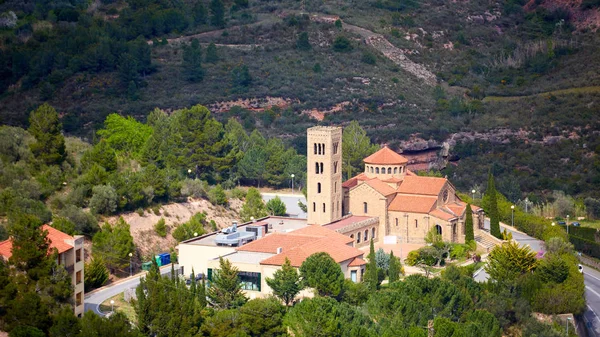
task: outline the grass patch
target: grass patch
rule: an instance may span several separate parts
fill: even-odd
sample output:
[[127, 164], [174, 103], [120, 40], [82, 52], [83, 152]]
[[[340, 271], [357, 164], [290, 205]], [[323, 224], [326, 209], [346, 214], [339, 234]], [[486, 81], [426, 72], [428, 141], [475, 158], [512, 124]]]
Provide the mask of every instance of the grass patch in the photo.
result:
[[[100, 311], [105, 313], [109, 313], [114, 309], [115, 312], [120, 312], [124, 314], [133, 324], [137, 324], [137, 317], [134, 308], [131, 303], [125, 301], [124, 297], [124, 293], [121, 293], [110, 298], [106, 300], [100, 304]], [[111, 300], [114, 301], [114, 306], [111, 306]]]

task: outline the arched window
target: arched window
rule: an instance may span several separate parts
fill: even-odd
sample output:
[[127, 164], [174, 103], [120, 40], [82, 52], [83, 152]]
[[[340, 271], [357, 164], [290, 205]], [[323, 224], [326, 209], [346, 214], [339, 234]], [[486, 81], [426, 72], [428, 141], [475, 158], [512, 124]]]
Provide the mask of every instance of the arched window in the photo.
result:
[[313, 202], [313, 212], [316, 212], [316, 204], [317, 203]]
[[371, 231], [372, 234], [371, 235], [372, 239], [375, 239], [376, 237], [376, 235], [375, 228], [372, 228]]
[[439, 225], [437, 225], [435, 226], [437, 234], [442, 235], [442, 227]]
[[315, 163], [316, 167], [315, 165], [315, 173], [318, 174], [319, 174], [319, 163]]
[[395, 218], [395, 224], [397, 228], [398, 225], [398, 218]]
[[327, 212], [326, 211], [326, 207], [325, 203], [322, 204], [323, 208], [323, 213]]
[[418, 228], [418, 221], [419, 220], [415, 219], [415, 228]]
[[337, 190], [337, 180], [334, 184], [334, 192], [338, 191]]
[[338, 161], [334, 162], [334, 174], [337, 173], [337, 166], [338, 162], [336, 162]]
[[322, 144], [322, 150], [324, 156], [325, 154], [325, 144]]
[[320, 166], [320, 173], [323, 173], [324, 171], [323, 167], [323, 163], [321, 161]]
[[363, 210], [365, 214], [368, 213], [368, 207], [367, 202], [363, 202]]
[[388, 167], [387, 172], [387, 174], [391, 174], [392, 173], [391, 168], [392, 167]]
[[364, 240], [367, 241], [368, 239], [368, 230], [367, 228], [364, 232]]
[[350, 238], [354, 239], [354, 234], [352, 234], [351, 233]]
[[376, 167], [375, 169], [375, 173], [378, 174], [379, 174], [379, 167]]
[[321, 145], [319, 142], [318, 147], [318, 154], [321, 155], [322, 154], [321, 149]]
[[370, 167], [370, 172], [373, 173], [374, 172], [374, 168], [372, 167]]
[[396, 166], [394, 169], [394, 174], [397, 174], [398, 169]]
[[317, 193], [321, 193], [321, 183], [317, 183]]
[[361, 241], [361, 232], [358, 232], [357, 235], [357, 243], [360, 243]]
[[314, 154], [317, 154], [317, 143], [314, 143]]

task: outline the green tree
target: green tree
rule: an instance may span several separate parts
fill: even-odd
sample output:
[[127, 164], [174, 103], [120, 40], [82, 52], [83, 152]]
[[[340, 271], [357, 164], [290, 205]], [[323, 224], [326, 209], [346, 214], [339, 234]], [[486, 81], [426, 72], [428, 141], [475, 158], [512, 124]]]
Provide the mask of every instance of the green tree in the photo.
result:
[[489, 254], [488, 259], [488, 263], [485, 267], [485, 271], [489, 274], [490, 279], [500, 285], [507, 287], [512, 291], [516, 285], [516, 281], [519, 276], [532, 271], [536, 268], [537, 264], [536, 253], [531, 250], [528, 246], [521, 246], [517, 243], [513, 241], [509, 241], [495, 247]]
[[241, 289], [241, 283], [239, 282], [238, 269], [232, 265], [229, 261], [220, 257], [219, 262], [220, 266], [219, 269], [213, 270], [211, 283], [207, 290], [207, 296], [213, 306], [218, 309], [229, 309], [238, 307], [244, 304], [247, 300]]
[[228, 204], [228, 200], [225, 192], [221, 184], [217, 184], [216, 186], [211, 189], [208, 193], [208, 197], [211, 202], [215, 205], [220, 205], [225, 206]]
[[304, 261], [300, 267], [300, 274], [302, 277], [305, 286], [313, 288], [318, 296], [338, 297], [342, 292], [344, 283], [344, 277], [340, 267], [330, 255], [324, 252], [312, 254]]
[[284, 302], [286, 306], [293, 302], [295, 297], [303, 288], [301, 282], [300, 277], [296, 268], [292, 267], [288, 258], [286, 257], [285, 261], [281, 268], [274, 272], [273, 278], [266, 278], [266, 282], [273, 291], [274, 295]]
[[133, 253], [135, 250], [135, 246], [130, 231], [130, 225], [120, 216], [115, 225], [105, 223], [100, 231], [94, 235], [92, 242], [92, 252], [93, 256], [103, 259], [105, 262], [107, 267], [114, 271], [118, 269], [125, 269], [129, 264], [129, 253]]
[[204, 77], [204, 71], [202, 67], [202, 54], [201, 47], [197, 39], [193, 39], [190, 45], [183, 47], [183, 67], [185, 76], [188, 81], [196, 83], [202, 81]]
[[117, 170], [117, 162], [116, 155], [115, 151], [105, 139], [101, 139], [93, 148], [85, 152], [82, 158], [81, 162], [84, 169], [89, 169], [95, 164], [96, 164], [104, 168], [107, 172], [111, 172]]
[[213, 42], [211, 42], [206, 49], [205, 62], [210, 63], [217, 63], [219, 60], [219, 58], [216, 46]]
[[266, 208], [268, 212], [272, 215], [277, 216], [282, 216], [286, 214], [286, 206], [284, 202], [278, 197], [280, 196], [275, 196], [275, 197], [269, 200], [266, 204]]
[[368, 263], [366, 267], [365, 279], [364, 280], [369, 288], [372, 293], [377, 290], [379, 285], [378, 272], [377, 264], [376, 259], [376, 254], [374, 248], [374, 242], [372, 238], [370, 241], [370, 251], [368, 257]]
[[89, 291], [96, 288], [100, 287], [108, 280], [109, 276], [109, 272], [105, 265], [104, 260], [100, 257], [92, 257], [89, 262], [85, 264], [84, 269], [84, 281], [85, 291]]
[[132, 55], [128, 53], [124, 53], [119, 57], [118, 66], [118, 74], [121, 85], [124, 88], [128, 88], [132, 81], [136, 88], [140, 80], [138, 70], [138, 64], [136, 60]]
[[392, 251], [390, 254], [390, 260], [388, 272], [389, 276], [389, 282], [390, 284], [399, 280], [399, 276], [401, 273], [402, 266], [401, 265], [400, 259], [394, 256]]
[[192, 10], [194, 21], [195, 25], [202, 25], [206, 23], [207, 19], [207, 10], [206, 8], [201, 1], [199, 1], [194, 4]]
[[118, 196], [115, 190], [112, 186], [108, 185], [99, 185], [93, 187], [92, 192], [93, 194], [90, 200], [90, 207], [93, 212], [99, 214], [103, 214], [108, 215], [113, 213], [117, 208], [117, 204]]
[[161, 237], [165, 238], [167, 234], [167, 229], [165, 221], [163, 217], [161, 217], [158, 222], [154, 225], [154, 229], [155, 233]]
[[239, 172], [243, 178], [254, 180], [256, 181], [259, 187], [265, 176], [267, 174], [267, 170], [266, 166], [269, 156], [267, 152], [264, 147], [260, 146], [252, 146], [243, 156], [243, 157], [237, 165]]
[[223, 3], [222, 0], [211, 0], [210, 5], [211, 18], [210, 19], [213, 26], [221, 28], [225, 26], [225, 20], [224, 16], [225, 12], [225, 8]]
[[545, 258], [541, 260], [538, 266], [535, 271], [535, 273], [543, 282], [547, 283], [552, 282], [557, 283], [561, 283], [565, 281], [569, 275], [569, 267], [568, 263], [564, 259], [557, 255], [552, 254], [548, 254]]
[[343, 166], [347, 169], [346, 179], [350, 179], [352, 177], [358, 172], [362, 171], [362, 160], [371, 154], [378, 150], [378, 146], [371, 144], [371, 142], [365, 131], [361, 128], [357, 121], [353, 121], [343, 130], [342, 149], [342, 154]]
[[73, 235], [75, 232], [75, 224], [71, 221], [65, 217], [55, 216], [54, 218], [53, 216], [52, 227], [70, 235]]
[[490, 172], [488, 176], [488, 183], [484, 199], [484, 203], [487, 207], [487, 211], [489, 215], [490, 219], [490, 233], [497, 238], [502, 239], [502, 235], [500, 230], [499, 221], [499, 214], [497, 200], [497, 192], [495, 187], [494, 178], [493, 174]]
[[244, 64], [242, 64], [232, 69], [231, 74], [232, 82], [232, 86], [240, 90], [244, 90], [249, 87], [252, 82], [252, 78], [249, 71], [248, 67]]
[[109, 336], [132, 337], [141, 337], [139, 332], [129, 321], [125, 315], [119, 312], [114, 313], [108, 318], [103, 318], [90, 311], [86, 312], [81, 320], [81, 329], [80, 336]]
[[337, 36], [334, 41], [333, 44], [333, 50], [337, 52], [349, 52], [353, 50], [353, 47], [349, 39], [343, 36]]
[[[98, 131], [98, 135], [111, 147], [102, 151], [109, 153], [104, 156], [110, 156], [110, 149], [136, 157], [141, 151], [144, 145], [152, 133], [152, 128], [148, 125], [139, 122], [130, 116], [124, 117], [114, 113], [108, 115], [104, 122], [104, 128]], [[116, 169], [116, 162], [113, 168], [112, 157], [107, 157], [107, 159], [97, 162], [109, 171]], [[111, 162], [108, 168], [102, 163]], [[98, 160], [93, 157], [94, 161]], [[94, 157], [97, 154], [93, 153]]]
[[249, 221], [253, 218], [258, 219], [267, 216], [268, 214], [266, 207], [262, 199], [260, 192], [255, 188], [250, 188], [247, 193], [245, 201], [240, 212], [240, 216], [243, 222]]
[[296, 48], [300, 50], [305, 51], [310, 50], [312, 47], [309, 41], [308, 33], [306, 32], [301, 32], [298, 36], [296, 43]]
[[204, 212], [201, 213], [199, 212], [192, 216], [188, 222], [181, 224], [174, 230], [172, 234], [175, 239], [180, 242], [205, 233], [204, 227], [207, 223], [206, 218], [207, 214]]
[[28, 130], [34, 137], [36, 141], [30, 145], [31, 150], [34, 155], [44, 163], [48, 165], [60, 165], [67, 157], [64, 138], [62, 134], [62, 126], [59, 120], [58, 112], [49, 104], [45, 103], [31, 113], [29, 120], [30, 125]]
[[474, 235], [473, 218], [472, 211], [470, 203], [468, 203], [465, 210], [465, 242], [468, 244], [473, 241], [474, 241]]

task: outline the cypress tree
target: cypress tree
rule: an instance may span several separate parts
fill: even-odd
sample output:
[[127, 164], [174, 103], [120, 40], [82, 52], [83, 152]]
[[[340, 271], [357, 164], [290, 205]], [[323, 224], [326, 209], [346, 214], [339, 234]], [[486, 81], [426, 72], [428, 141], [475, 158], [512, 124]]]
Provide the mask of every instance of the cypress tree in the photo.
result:
[[388, 271], [389, 277], [389, 282], [390, 284], [399, 280], [399, 276], [401, 267], [400, 260], [394, 256], [393, 251], [390, 254], [390, 262]]
[[497, 192], [495, 188], [494, 178], [492, 173], [490, 171], [488, 179], [488, 185], [486, 191], [486, 196], [488, 199], [488, 212], [490, 220], [490, 231], [492, 235], [502, 240], [502, 235], [500, 230], [498, 209], [497, 202]]
[[474, 235], [473, 220], [472, 211], [470, 203], [468, 204], [467, 204], [465, 212], [466, 212], [465, 227], [465, 243], [469, 244], [468, 243], [474, 240]]
[[369, 261], [367, 267], [365, 278], [365, 281], [370, 291], [377, 291], [378, 281], [378, 277], [376, 261], [375, 256], [374, 244], [373, 239], [371, 239], [370, 246], [370, 252], [368, 256]]

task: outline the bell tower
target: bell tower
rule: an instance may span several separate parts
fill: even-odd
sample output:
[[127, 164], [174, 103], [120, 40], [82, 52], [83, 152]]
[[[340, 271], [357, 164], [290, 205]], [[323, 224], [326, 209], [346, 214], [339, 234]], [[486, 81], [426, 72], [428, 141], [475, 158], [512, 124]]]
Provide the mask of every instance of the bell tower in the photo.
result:
[[315, 126], [307, 130], [307, 193], [308, 225], [324, 225], [342, 218], [342, 200], [343, 202], [341, 166], [342, 164], [342, 127]]

